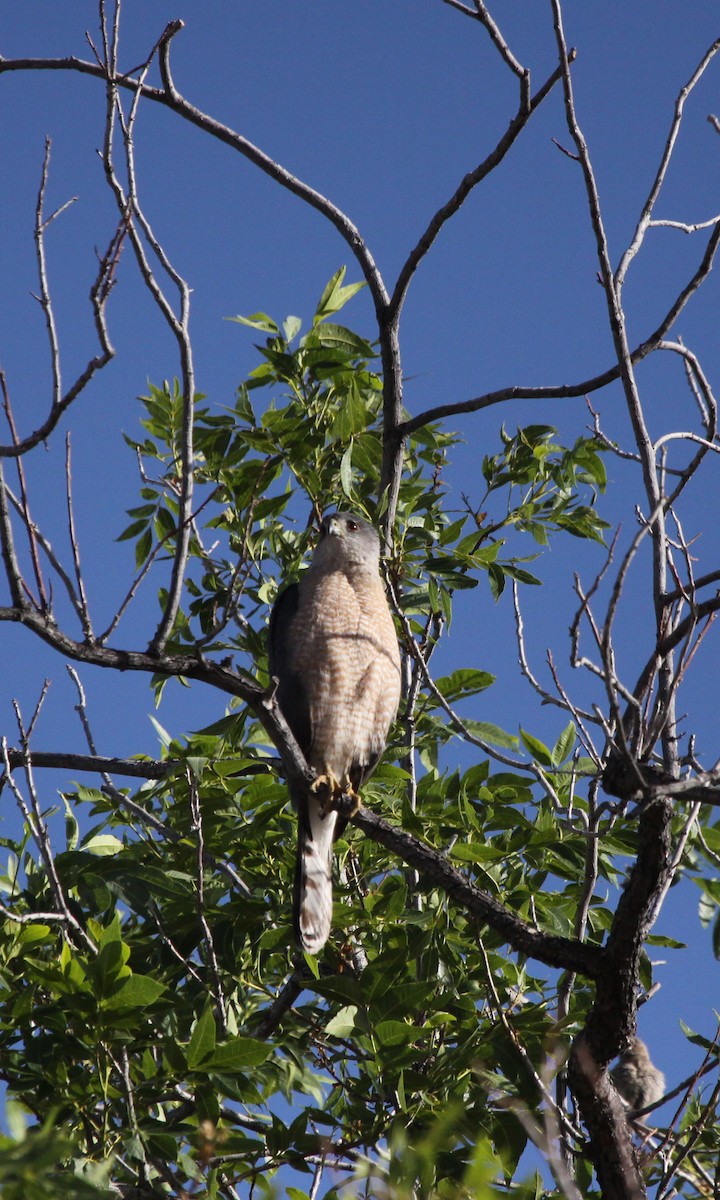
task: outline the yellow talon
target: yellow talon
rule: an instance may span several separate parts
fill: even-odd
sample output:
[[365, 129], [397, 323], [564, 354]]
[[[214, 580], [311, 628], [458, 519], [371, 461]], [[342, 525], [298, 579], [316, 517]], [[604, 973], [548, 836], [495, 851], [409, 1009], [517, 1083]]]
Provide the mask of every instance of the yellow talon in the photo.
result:
[[349, 779], [346, 778], [346, 782], [343, 791], [343, 795], [352, 801], [352, 808], [346, 815], [350, 817], [355, 815], [361, 807], [362, 803], [360, 795], [356, 792]]
[[338, 780], [333, 771], [329, 768], [322, 774], [317, 776], [310, 789], [313, 794], [319, 795], [322, 817], [345, 797], [353, 802], [353, 806], [349, 815], [354, 815], [361, 806], [361, 800], [347, 773], [342, 781]]
[[311, 786], [311, 793], [319, 795], [320, 803], [320, 814], [323, 818], [328, 811], [342, 794], [342, 786], [332, 771], [328, 770], [316, 778]]

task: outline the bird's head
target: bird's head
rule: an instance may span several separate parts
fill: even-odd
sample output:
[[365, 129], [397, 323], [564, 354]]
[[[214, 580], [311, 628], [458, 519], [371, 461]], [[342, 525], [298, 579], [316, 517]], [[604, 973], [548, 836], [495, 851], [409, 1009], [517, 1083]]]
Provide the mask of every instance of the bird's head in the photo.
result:
[[324, 517], [320, 526], [319, 541], [313, 557], [313, 562], [325, 565], [336, 564], [340, 566], [346, 564], [377, 570], [379, 565], [380, 541], [377, 531], [364, 519], [352, 513], [344, 512], [335, 512]]

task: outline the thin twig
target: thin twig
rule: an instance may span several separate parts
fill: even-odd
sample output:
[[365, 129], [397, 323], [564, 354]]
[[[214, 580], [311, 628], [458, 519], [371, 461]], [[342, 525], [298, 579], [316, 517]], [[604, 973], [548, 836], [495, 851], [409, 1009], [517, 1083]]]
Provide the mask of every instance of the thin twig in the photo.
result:
[[44, 245], [44, 233], [46, 226], [44, 215], [44, 202], [49, 170], [51, 142], [46, 136], [44, 157], [40, 184], [37, 196], [34, 231], [40, 288], [39, 301], [43, 310], [50, 349], [52, 377], [53, 381], [52, 392], [52, 408], [56, 408], [61, 400], [62, 390], [59, 348], [53, 310], [49, 292]]
[[64, 585], [69, 599], [79, 618], [82, 622], [80, 605], [73, 582], [55, 553], [52, 546], [30, 516], [29, 512], [24, 506], [20, 497], [15, 496], [9, 486], [5, 485], [4, 492], [28, 531], [28, 536], [31, 536], [45, 555], [48, 561]]
[[[675, 103], [673, 117], [656, 175], [642, 210], [637, 226], [630, 243], [621, 260], [614, 277], [614, 284], [619, 298], [621, 294], [625, 277], [630, 264], [642, 246], [646, 230], [650, 226], [653, 210], [667, 174], [680, 130], [685, 104], [689, 95], [701, 78], [712, 59], [720, 48], [720, 39], [717, 39], [706, 52], [690, 78], [680, 91]], [[715, 218], [715, 226], [720, 218]]]
[[205, 855], [202, 810], [197, 782], [192, 772], [188, 767], [186, 775], [190, 798], [192, 827], [197, 839], [196, 848], [196, 890], [198, 915], [203, 933], [213, 981], [212, 993], [216, 1004], [221, 1030], [224, 1037], [227, 1032], [227, 1013], [221, 977], [212, 933], [205, 909]]
[[80, 555], [75, 524], [72, 491], [71, 450], [71, 436], [69, 432], [66, 436], [66, 495], [68, 519], [68, 527], [77, 587], [78, 604], [84, 635], [88, 641], [93, 641], [93, 632], [80, 564]]
[[[30, 764], [26, 760], [24, 767], [30, 800], [30, 807], [15, 782], [10, 766], [8, 756], [7, 740], [3, 737], [0, 742], [7, 781], [36, 844], [45, 868], [56, 906], [67, 932], [71, 931], [77, 942], [93, 953], [97, 953], [97, 948], [93, 940], [70, 910], [57, 872], [48, 830], [39, 803]], [[15, 701], [14, 706], [20, 730], [21, 741], [27, 750], [27, 732], [24, 726], [19, 707]]]
[[[179, 515], [170, 581], [161, 619], [150, 644], [151, 653], [161, 652], [173, 627], [179, 610], [190, 545], [190, 521], [194, 480], [193, 462], [194, 456], [193, 444], [195, 385], [193, 358], [189, 332], [190, 302], [191, 289], [172, 264], [144, 214], [139, 201], [135, 168], [134, 131], [142, 89], [135, 91], [127, 121], [121, 108], [117, 82], [108, 77], [106, 131], [103, 158], [106, 177], [116, 200], [120, 217], [124, 220], [142, 278], [177, 342], [180, 356], [183, 396], [183, 415], [180, 454], [174, 467], [180, 479]], [[162, 269], [179, 293], [179, 311], [177, 315], [156, 278], [147, 255], [144, 241], [156, 258]], [[116, 122], [121, 126], [128, 184], [126, 192], [117, 174], [113, 155], [114, 129]], [[147, 61], [140, 80], [142, 86], [151, 60]]]

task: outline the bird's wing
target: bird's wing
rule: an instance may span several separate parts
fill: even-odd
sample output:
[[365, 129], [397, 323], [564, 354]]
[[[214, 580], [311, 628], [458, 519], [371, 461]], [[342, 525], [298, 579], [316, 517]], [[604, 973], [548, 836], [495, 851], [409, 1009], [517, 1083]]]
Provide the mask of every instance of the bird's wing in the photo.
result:
[[268, 651], [270, 675], [278, 680], [277, 700], [283, 714], [301, 750], [306, 757], [309, 753], [312, 737], [309, 708], [306, 691], [301, 677], [292, 668], [293, 658], [292, 623], [298, 609], [299, 599], [299, 586], [295, 583], [285, 588], [277, 597], [271, 613], [268, 634]]
[[[318, 954], [330, 933], [332, 914], [332, 850], [339, 815], [333, 811], [325, 812], [318, 798], [302, 787], [290, 786], [291, 799], [298, 815], [298, 830], [293, 909], [293, 922], [296, 942], [306, 952]], [[290, 584], [277, 598], [270, 617], [268, 642], [270, 675], [278, 680], [277, 699], [282, 712], [304, 755], [308, 757], [312, 743], [312, 731], [307, 691], [302, 676], [293, 670], [294, 647], [292, 625], [298, 610], [299, 594], [298, 584]]]

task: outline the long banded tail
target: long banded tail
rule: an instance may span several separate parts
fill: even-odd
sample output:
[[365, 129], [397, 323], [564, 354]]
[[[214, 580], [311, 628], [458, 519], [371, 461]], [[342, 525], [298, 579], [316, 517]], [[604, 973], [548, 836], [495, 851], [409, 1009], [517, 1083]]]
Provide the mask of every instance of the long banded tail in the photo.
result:
[[338, 813], [329, 810], [323, 817], [320, 802], [311, 795], [303, 798], [298, 805], [298, 837], [293, 912], [295, 939], [301, 949], [312, 954], [318, 954], [329, 937], [332, 920], [332, 868], [333, 846]]

